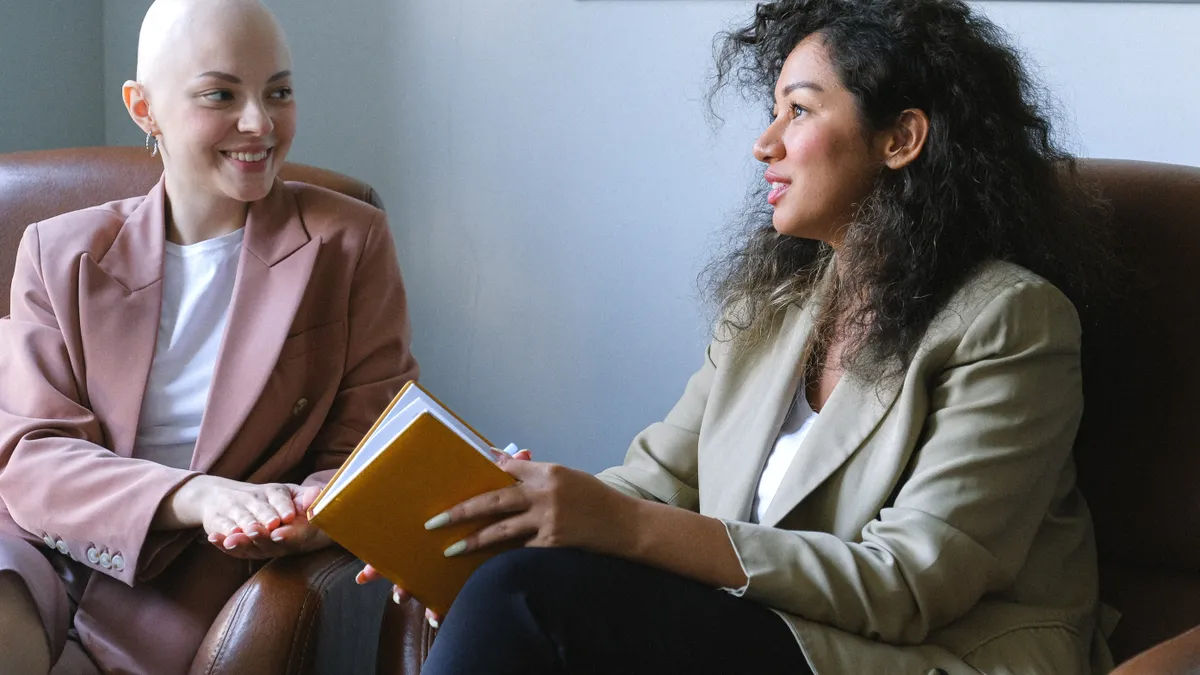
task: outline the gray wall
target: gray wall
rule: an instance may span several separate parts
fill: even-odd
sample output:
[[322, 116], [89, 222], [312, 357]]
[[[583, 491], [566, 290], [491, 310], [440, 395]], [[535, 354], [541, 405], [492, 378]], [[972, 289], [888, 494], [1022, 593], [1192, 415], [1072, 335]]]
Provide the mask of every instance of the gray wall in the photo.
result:
[[[701, 359], [707, 324], [695, 290], [696, 274], [711, 252], [726, 215], [738, 209], [745, 186], [761, 171], [748, 156], [759, 113], [727, 109], [727, 123], [715, 132], [704, 120], [701, 101], [713, 34], [752, 6], [743, 0], [340, 0], [268, 0], [292, 37], [302, 128], [291, 158], [342, 171], [371, 182], [386, 199], [408, 286], [424, 383], [499, 444], [512, 440], [534, 449], [537, 456], [593, 470], [619, 461], [631, 435], [666, 412]], [[982, 3], [982, 9], [1013, 33], [1070, 112], [1066, 135], [1080, 154], [1200, 164], [1200, 136], [1187, 121], [1200, 106], [1200, 55], [1192, 37], [1200, 28], [1200, 5], [1018, 3]], [[146, 1], [107, 0], [105, 17], [107, 88], [114, 92], [133, 69], [137, 24]], [[109, 143], [141, 143], [133, 124], [110, 110]]]
[[0, 90], [4, 98], [0, 106], [0, 152], [105, 144], [104, 116], [101, 99], [104, 86], [102, 34], [99, 28], [102, 10], [102, 0], [0, 0]]

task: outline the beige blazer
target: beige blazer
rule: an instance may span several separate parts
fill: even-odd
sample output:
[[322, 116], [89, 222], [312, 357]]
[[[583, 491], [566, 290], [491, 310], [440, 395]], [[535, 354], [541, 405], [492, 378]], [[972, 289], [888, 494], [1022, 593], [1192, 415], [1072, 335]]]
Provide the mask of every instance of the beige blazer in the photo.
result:
[[1072, 305], [1051, 283], [1008, 263], [989, 263], [970, 278], [931, 327], [901, 381], [883, 386], [844, 376], [809, 431], [761, 524], [747, 523], [759, 476], [799, 382], [799, 373], [821, 295], [787, 313], [774, 340], [736, 359], [725, 342], [712, 342], [702, 366], [665, 420], [646, 429], [633, 441], [623, 465], [600, 474], [609, 485], [633, 496], [665, 502], [723, 520], [749, 582], [734, 592], [772, 608], [786, 621], [817, 674], [1040, 673], [1063, 675], [1111, 668], [1102, 637], [1094, 644], [1098, 600], [1096, 555], [1089, 511], [1076, 488], [1071, 449], [1082, 410], [1079, 321]]
[[324, 484], [402, 385], [417, 376], [398, 264], [384, 214], [371, 206], [319, 187], [277, 181], [267, 197], [251, 205], [225, 334], [190, 470], [174, 469], [130, 457], [159, 327], [166, 220], [162, 181], [148, 195], [70, 213], [28, 227], [20, 245], [12, 289], [11, 317], [0, 322], [0, 570], [16, 570], [30, 585], [58, 653], [66, 639], [68, 600], [50, 564], [70, 569], [83, 588], [75, 621], [82, 643], [106, 672], [163, 675], [186, 672], [199, 643], [224, 603], [257, 566], [216, 551], [198, 531], [150, 532], [150, 523], [162, 499], [189, 476], [204, 473], [256, 483], [281, 481]]

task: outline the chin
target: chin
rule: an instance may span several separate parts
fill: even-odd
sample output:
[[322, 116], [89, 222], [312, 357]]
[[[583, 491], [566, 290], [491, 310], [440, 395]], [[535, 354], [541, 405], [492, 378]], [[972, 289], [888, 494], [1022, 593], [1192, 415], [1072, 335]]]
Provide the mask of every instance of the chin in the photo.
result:
[[273, 181], [260, 185], [250, 185], [230, 186], [223, 191], [231, 198], [243, 202], [253, 202], [258, 201], [266, 197], [269, 193], [273, 185]]
[[783, 235], [796, 237], [803, 236], [802, 232], [804, 228], [796, 223], [791, 221], [777, 210], [774, 214], [772, 220], [772, 225], [777, 232]]

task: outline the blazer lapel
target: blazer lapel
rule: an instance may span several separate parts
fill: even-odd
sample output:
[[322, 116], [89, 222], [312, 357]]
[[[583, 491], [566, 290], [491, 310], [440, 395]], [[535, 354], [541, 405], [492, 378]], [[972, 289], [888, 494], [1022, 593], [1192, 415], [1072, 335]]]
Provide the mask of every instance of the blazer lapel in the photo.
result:
[[[701, 484], [702, 512], [713, 517], [746, 521], [748, 517], [763, 466], [797, 390], [807, 342], [816, 317], [816, 302], [808, 302], [802, 307], [792, 307], [787, 310], [779, 333], [766, 354], [746, 354], [733, 364], [735, 368], [743, 364], [748, 372], [735, 374], [744, 392], [736, 398], [738, 402], [721, 422], [721, 431], [714, 434], [703, 444], [712, 449], [711, 467], [705, 466]], [[717, 496], [707, 504], [709, 495]]]
[[86, 370], [87, 402], [103, 425], [109, 448], [119, 456], [132, 456], [144, 393], [154, 354], [161, 314], [163, 259], [166, 220], [165, 188], [162, 179], [126, 219], [109, 249], [99, 261], [83, 258], [80, 270], [79, 320]]
[[786, 472], [778, 491], [770, 503], [761, 524], [775, 527], [794, 508], [850, 458], [865, 443], [895, 402], [900, 390], [898, 383], [881, 386], [857, 379], [847, 373], [835, 387], [818, 418], [813, 422], [796, 455]]
[[303, 224], [295, 198], [282, 182], [277, 180], [267, 197], [251, 205], [246, 224], [246, 231], [229, 315], [191, 467], [195, 471], [208, 472], [227, 451], [264, 391], [306, 289], [315, 263], [320, 240], [311, 240]]

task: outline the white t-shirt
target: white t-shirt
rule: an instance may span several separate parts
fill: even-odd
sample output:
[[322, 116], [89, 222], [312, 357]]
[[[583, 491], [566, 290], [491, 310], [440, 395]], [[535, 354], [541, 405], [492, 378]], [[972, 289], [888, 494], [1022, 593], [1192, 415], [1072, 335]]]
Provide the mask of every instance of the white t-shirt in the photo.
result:
[[818, 416], [812, 409], [807, 400], [805, 383], [801, 381], [791, 407], [782, 425], [774, 446], [766, 461], [756, 492], [751, 514], [752, 522], [759, 523], [764, 517], [787, 472], [811, 426]]
[[185, 246], [167, 242], [164, 259], [163, 300], [155, 352], [141, 409], [133, 456], [168, 466], [186, 469], [190, 466], [226, 324], [245, 230], [240, 229], [226, 235]]

